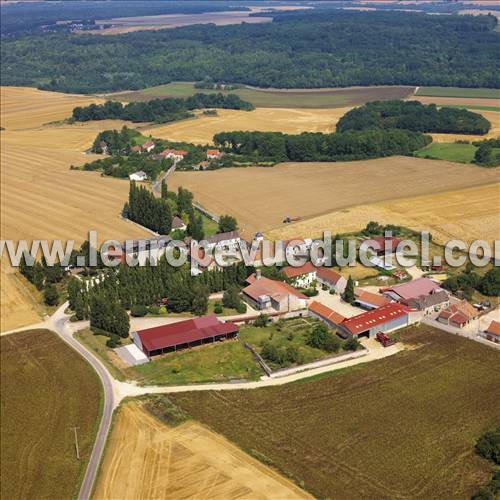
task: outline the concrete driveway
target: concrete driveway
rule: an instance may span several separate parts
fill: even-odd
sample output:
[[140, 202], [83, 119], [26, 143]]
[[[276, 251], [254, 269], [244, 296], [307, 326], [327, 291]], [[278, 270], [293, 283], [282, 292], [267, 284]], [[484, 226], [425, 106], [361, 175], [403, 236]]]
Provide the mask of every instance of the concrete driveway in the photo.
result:
[[342, 300], [339, 294], [332, 295], [327, 291], [323, 291], [319, 286], [319, 294], [312, 299], [332, 309], [345, 317], [351, 317], [359, 314], [365, 311], [361, 308], [355, 307]]

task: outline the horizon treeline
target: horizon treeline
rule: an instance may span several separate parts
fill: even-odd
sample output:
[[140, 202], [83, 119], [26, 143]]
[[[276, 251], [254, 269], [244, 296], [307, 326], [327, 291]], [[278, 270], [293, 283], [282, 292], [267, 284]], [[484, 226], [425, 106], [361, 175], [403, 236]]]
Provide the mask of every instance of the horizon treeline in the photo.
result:
[[336, 10], [272, 13], [273, 23], [224, 26], [200, 25], [154, 31], [141, 31], [115, 36], [49, 34], [4, 40], [1, 46], [3, 85], [37, 86], [41, 89], [80, 93], [108, 92], [122, 90], [135, 90], [176, 81], [201, 81], [208, 78], [218, 82], [280, 88], [308, 88], [380, 85], [415, 85], [500, 88], [500, 60], [498, 56], [499, 32], [495, 31], [498, 22], [494, 16], [431, 15], [405, 12], [360, 12]]

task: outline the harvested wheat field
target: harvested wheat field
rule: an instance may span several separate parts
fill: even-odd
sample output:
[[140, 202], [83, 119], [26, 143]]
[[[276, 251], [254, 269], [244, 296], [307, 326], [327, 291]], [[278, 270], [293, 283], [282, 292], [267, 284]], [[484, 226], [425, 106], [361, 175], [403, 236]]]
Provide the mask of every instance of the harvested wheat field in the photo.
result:
[[50, 122], [62, 120], [69, 117], [74, 107], [103, 102], [104, 100], [89, 96], [66, 94], [38, 90], [33, 88], [21, 87], [0, 87], [1, 115], [1, 126], [8, 130], [13, 129], [22, 129], [35, 128]]
[[[125, 122], [111, 121], [93, 122], [75, 125], [60, 124], [42, 125], [52, 120], [59, 120], [69, 116], [74, 106], [91, 102], [90, 98], [18, 88], [2, 88], [1, 122], [6, 129], [1, 132], [1, 172], [0, 181], [1, 203], [1, 219], [0, 234], [2, 239], [20, 240], [47, 239], [74, 239], [77, 245], [88, 237], [88, 230], [97, 229], [100, 242], [109, 238], [123, 239], [140, 237], [146, 234], [135, 226], [121, 220], [119, 214], [128, 194], [128, 183], [119, 179], [102, 178], [95, 172], [71, 171], [70, 165], [80, 165], [97, 157], [83, 153], [92, 143], [98, 132], [106, 128], [120, 126]], [[2, 287], [1, 303], [2, 331], [34, 323], [41, 312], [37, 295], [24, 288], [24, 280], [15, 273], [3, 256], [1, 269]]]
[[364, 161], [329, 163], [286, 163], [271, 167], [234, 168], [200, 172], [176, 172], [170, 181], [172, 187], [184, 186], [193, 192], [197, 201], [206, 208], [218, 214], [232, 214], [238, 219], [241, 229], [251, 232], [279, 227], [285, 215], [307, 218], [358, 205], [398, 199], [480, 185], [491, 184], [499, 179], [498, 169], [487, 169], [469, 165], [407, 157], [393, 157]]
[[402, 225], [418, 231], [427, 230], [432, 233], [434, 241], [443, 244], [452, 239], [460, 239], [467, 242], [482, 239], [490, 242], [500, 238], [500, 221], [498, 217], [498, 207], [500, 203], [500, 184], [489, 184], [483, 186], [385, 202], [355, 206], [271, 230], [267, 235], [270, 239], [289, 239], [299, 234], [305, 237], [319, 237], [324, 230], [329, 230], [333, 233], [351, 232], [361, 230], [371, 219], [383, 224], [391, 224]]
[[196, 118], [148, 128], [144, 128], [140, 131], [146, 135], [150, 134], [158, 138], [202, 144], [207, 144], [211, 143], [215, 134], [220, 132], [240, 130], [245, 131], [280, 131], [286, 133], [297, 134], [305, 131], [330, 133], [335, 131], [335, 126], [337, 122], [350, 108], [317, 109], [281, 108], [258, 108], [249, 112], [245, 111], [218, 109], [217, 116], [200, 115]]
[[103, 461], [94, 496], [95, 500], [125, 498], [223, 498], [228, 500], [239, 498], [255, 499], [274, 498], [311, 498], [308, 494], [246, 454], [223, 438], [197, 423], [188, 421], [177, 427], [169, 427], [153, 417], [138, 404], [130, 402], [122, 406], [118, 413]]

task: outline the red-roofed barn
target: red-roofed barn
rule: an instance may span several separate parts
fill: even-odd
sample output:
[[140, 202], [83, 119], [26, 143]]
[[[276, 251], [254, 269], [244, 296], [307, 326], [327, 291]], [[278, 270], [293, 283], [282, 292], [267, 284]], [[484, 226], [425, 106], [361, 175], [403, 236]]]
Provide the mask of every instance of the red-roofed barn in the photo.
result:
[[133, 332], [132, 337], [134, 343], [149, 357], [160, 354], [170, 352], [203, 344], [237, 337], [239, 331], [238, 326], [231, 322], [223, 322], [218, 320], [216, 316], [212, 314], [175, 323]]

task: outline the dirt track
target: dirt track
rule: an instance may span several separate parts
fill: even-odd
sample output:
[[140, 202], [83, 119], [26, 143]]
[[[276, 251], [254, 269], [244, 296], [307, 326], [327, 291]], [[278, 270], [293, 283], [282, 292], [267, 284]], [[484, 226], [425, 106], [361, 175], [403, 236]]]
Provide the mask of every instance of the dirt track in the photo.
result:
[[151, 416], [136, 403], [126, 403], [119, 411], [105, 455], [94, 498], [98, 499], [153, 498], [223, 498], [227, 500], [238, 498], [256, 499], [271, 498], [310, 498], [308, 494], [246, 454], [223, 438], [197, 423], [189, 421], [174, 428], [167, 426]]

